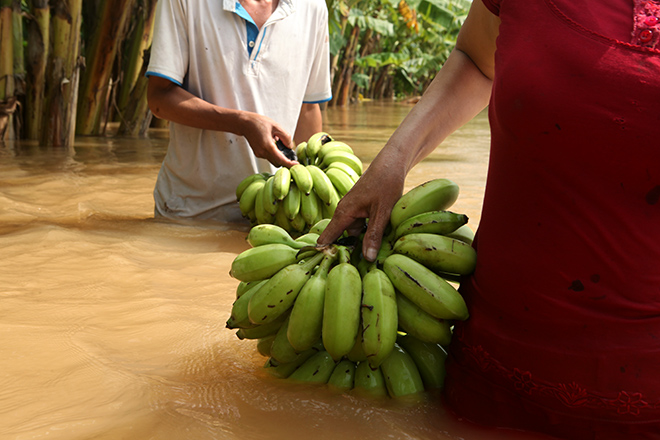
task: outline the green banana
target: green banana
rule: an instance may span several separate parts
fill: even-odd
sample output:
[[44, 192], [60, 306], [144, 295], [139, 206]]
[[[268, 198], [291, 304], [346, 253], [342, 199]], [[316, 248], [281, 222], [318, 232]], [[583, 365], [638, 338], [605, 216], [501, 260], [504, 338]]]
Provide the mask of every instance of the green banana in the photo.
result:
[[451, 342], [452, 334], [451, 327], [452, 321], [436, 318], [428, 314], [402, 294], [397, 292], [396, 297], [399, 327], [405, 332], [423, 341], [440, 344], [446, 347]]
[[280, 270], [267, 281], [252, 297], [249, 302], [248, 309], [249, 320], [255, 324], [265, 324], [272, 321], [291, 308], [298, 294], [305, 283], [312, 276], [312, 271], [315, 267], [322, 259], [325, 254], [320, 253], [304, 262], [291, 264]]
[[424, 385], [419, 371], [412, 357], [396, 343], [394, 349], [388, 358], [383, 361], [380, 367], [383, 373], [384, 379], [389, 394], [392, 398], [414, 395], [424, 391]]
[[362, 277], [362, 286], [363, 290], [361, 310], [362, 324], [362, 345], [368, 361], [372, 368], [378, 367], [385, 358], [389, 356], [397, 339], [398, 321], [397, 306], [394, 287], [385, 272], [377, 268], [373, 268]]
[[292, 220], [297, 215], [300, 210], [301, 202], [301, 193], [296, 185], [291, 185], [288, 193], [282, 202], [284, 214], [288, 220]]
[[346, 354], [346, 358], [354, 362], [359, 363], [367, 363], [367, 359], [362, 343], [361, 338], [358, 337], [352, 349]]
[[258, 353], [265, 357], [270, 357], [270, 350], [272, 346], [274, 340], [277, 334], [261, 338], [257, 340], [257, 349]]
[[332, 183], [328, 191], [329, 195], [329, 199], [327, 203], [321, 204], [321, 208], [322, 212], [324, 218], [332, 218], [339, 202], [341, 198], [340, 194], [338, 192]]
[[255, 205], [258, 194], [261, 193], [262, 189], [265, 185], [265, 179], [261, 180], [257, 179], [249, 185], [241, 194], [239, 201], [239, 208], [241, 212], [244, 217], [248, 217], [250, 213], [255, 210]]
[[354, 182], [349, 175], [342, 171], [338, 168], [330, 168], [324, 171], [337, 191], [340, 197], [342, 197], [346, 195], [354, 185]]
[[421, 341], [409, 335], [400, 336], [397, 343], [411, 356], [417, 367], [423, 382], [426, 389], [439, 389], [443, 387], [445, 376], [445, 360], [447, 356], [446, 352], [440, 345]]
[[273, 224], [259, 224], [251, 228], [246, 238], [247, 241], [253, 248], [259, 246], [278, 243], [286, 245], [296, 249], [300, 249], [308, 244], [298, 242], [281, 226]]
[[378, 398], [387, 397], [388, 393], [383, 374], [380, 368], [372, 369], [367, 362], [361, 362], [357, 364], [354, 379], [354, 392], [359, 395]]
[[265, 181], [265, 177], [260, 173], [252, 174], [243, 179], [237, 186], [235, 194], [236, 196], [236, 200], [238, 201], [241, 199], [244, 192], [251, 184], [258, 180]]
[[[287, 363], [295, 361], [295, 360], [299, 354], [290, 343], [287, 337], [288, 328], [291, 316], [290, 313], [288, 317], [277, 332], [271, 348], [270, 355], [272, 358], [281, 363]], [[311, 348], [312, 344], [305, 349]], [[301, 352], [305, 350], [300, 350]]]
[[241, 328], [252, 328], [256, 326], [248, 320], [248, 305], [251, 298], [268, 280], [261, 280], [250, 287], [247, 291], [233, 302], [230, 316], [226, 323], [226, 327], [230, 329]]
[[263, 189], [263, 207], [266, 212], [274, 216], [276, 213], [278, 204], [278, 200], [275, 196], [274, 188], [275, 178], [275, 174], [266, 180], [266, 184]]
[[464, 242], [471, 245], [475, 237], [475, 232], [467, 225], [463, 225], [454, 231], [446, 235], [448, 236]]
[[301, 212], [299, 212], [294, 218], [289, 221], [290, 225], [291, 225], [292, 229], [298, 233], [302, 233], [305, 229], [307, 225], [307, 224]]
[[317, 132], [308, 139], [305, 151], [308, 162], [311, 164], [315, 162], [317, 153], [325, 143], [327, 143], [333, 140], [331, 136], [327, 133], [323, 132]]
[[241, 281], [248, 281], [263, 280], [271, 277], [280, 270], [289, 265], [296, 262], [296, 255], [298, 250], [284, 244], [276, 243], [274, 244], [268, 244], [248, 249], [242, 252], [233, 260], [230, 271], [231, 276]]
[[320, 351], [309, 358], [288, 377], [289, 380], [300, 382], [323, 383], [327, 383], [335, 367], [335, 362], [331, 356], [327, 351]]
[[338, 361], [352, 349], [357, 340], [359, 330], [362, 287], [361, 277], [357, 269], [351, 263], [339, 263], [331, 269], [327, 276], [322, 329], [322, 337], [324, 346], [333, 359]]
[[268, 185], [265, 182], [256, 195], [254, 206], [254, 216], [258, 224], [268, 224], [274, 222], [274, 215], [266, 210], [266, 201], [265, 203], [266, 194], [269, 192], [267, 188]]
[[236, 336], [241, 340], [246, 339], [252, 340], [259, 339], [276, 334], [288, 316], [288, 313], [285, 313], [273, 321], [266, 324], [256, 326], [251, 328], [241, 328], [236, 332]]
[[344, 172], [350, 176], [354, 183], [359, 179], [360, 175], [356, 173], [354, 169], [345, 163], [336, 161], [329, 164], [325, 169], [325, 171], [332, 169], [338, 169]]
[[436, 318], [466, 320], [469, 315], [464, 299], [454, 287], [441, 277], [420, 263], [405, 255], [394, 253], [385, 259], [383, 269], [390, 279], [397, 290], [406, 296], [422, 309]]
[[302, 142], [297, 145], [297, 146], [295, 151], [298, 162], [304, 166], [308, 163], [306, 152], [306, 150], [307, 142]]
[[337, 255], [326, 254], [316, 271], [303, 286], [298, 295], [292, 309], [287, 334], [289, 342], [294, 349], [300, 352], [314, 345], [321, 337], [324, 308], [325, 291], [328, 273]]
[[357, 174], [361, 176], [363, 171], [363, 164], [361, 160], [354, 154], [339, 150], [334, 150], [328, 152], [324, 157], [323, 161], [320, 163], [319, 168], [324, 169], [328, 167], [332, 163], [336, 162], [340, 162], [344, 163], [354, 170]]
[[398, 226], [394, 234], [397, 239], [404, 235], [415, 233], [419, 233], [448, 234], [456, 230], [468, 222], [468, 217], [464, 214], [460, 214], [449, 211], [429, 211], [418, 214], [407, 219]]
[[344, 359], [336, 364], [327, 382], [328, 386], [335, 391], [344, 392], [352, 389], [354, 385], [354, 381], [356, 366], [356, 364], [350, 360]]
[[458, 199], [459, 189], [457, 184], [447, 179], [434, 179], [419, 185], [402, 195], [393, 207], [390, 216], [390, 224], [395, 229], [405, 220], [423, 212], [447, 210]]
[[317, 244], [318, 239], [320, 235], [317, 233], [312, 232], [308, 232], [308, 233], [301, 235], [294, 240], [305, 245], [306, 246], [316, 246]]
[[244, 294], [258, 283], [264, 280], [257, 280], [255, 281], [240, 281], [237, 286], [236, 291], [236, 299], [237, 299]]
[[451, 274], [468, 275], [474, 272], [476, 264], [477, 254], [474, 248], [470, 245], [462, 241], [442, 235], [427, 233], [413, 233], [400, 237], [394, 244], [394, 253], [405, 255], [415, 260], [434, 272], [443, 272]]
[[294, 229], [291, 224], [291, 223], [286, 214], [284, 208], [284, 203], [279, 203], [274, 218], [273, 224], [278, 226], [285, 230], [286, 232], [291, 233]]
[[307, 225], [311, 225], [316, 223], [316, 218], [320, 215], [321, 211], [321, 205], [322, 203], [317, 194], [313, 190], [309, 195], [303, 194], [301, 196], [301, 205], [299, 213], [302, 217]]
[[317, 153], [316, 158], [316, 163], [321, 163], [324, 157], [328, 152], [335, 151], [342, 151], [354, 154], [354, 150], [347, 144], [343, 142], [334, 140], [325, 143], [321, 147]]
[[328, 176], [321, 169], [314, 165], [308, 165], [307, 168], [312, 176], [313, 182], [313, 189], [323, 203], [327, 204], [331, 202], [332, 192], [334, 189], [334, 187]]
[[306, 166], [301, 163], [291, 166], [290, 170], [291, 176], [295, 185], [304, 195], [309, 195], [313, 188], [313, 179]]
[[277, 361], [271, 357], [267, 361], [264, 366], [267, 372], [272, 375], [279, 378], [288, 378], [293, 372], [310, 358], [322, 350], [322, 346], [320, 343], [319, 345], [309, 349], [299, 354], [299, 355], [293, 362], [287, 363], [282, 363]]
[[284, 199], [288, 193], [291, 185], [291, 173], [289, 168], [283, 167], [278, 168], [273, 177], [273, 193], [275, 200], [280, 201]]

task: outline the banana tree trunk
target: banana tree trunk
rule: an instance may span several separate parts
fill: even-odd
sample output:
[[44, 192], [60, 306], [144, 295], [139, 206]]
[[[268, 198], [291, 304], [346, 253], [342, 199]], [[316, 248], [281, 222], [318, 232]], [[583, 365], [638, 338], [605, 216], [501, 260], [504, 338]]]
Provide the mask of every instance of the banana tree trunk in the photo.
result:
[[48, 58], [50, 23], [50, 9], [47, 0], [33, 0], [30, 5], [30, 16], [27, 22], [26, 79], [26, 94], [24, 116], [26, 138], [35, 140], [39, 139], [39, 134], [42, 127], [46, 73], [46, 69]]
[[143, 65], [145, 61], [144, 55], [146, 50], [150, 48], [153, 37], [153, 29], [157, 0], [140, 0], [142, 4], [137, 7], [137, 21], [134, 31], [130, 40], [126, 62], [122, 72], [122, 76], [120, 84], [120, 90], [118, 94], [117, 105], [120, 115], [126, 111], [128, 105], [133, 102], [131, 98], [133, 90], [140, 78]]
[[128, 98], [129, 105], [125, 108], [117, 134], [125, 136], [144, 136], [149, 128], [152, 118], [152, 114], [148, 107], [147, 94], [148, 78], [145, 76], [146, 72], [148, 55], [143, 64], [136, 83], [131, 94]]
[[72, 149], [75, 136], [75, 120], [80, 72], [80, 37], [82, 0], [56, 0], [51, 3], [51, 27], [52, 31], [50, 41], [46, 82], [46, 99], [44, 103], [44, 117], [40, 140], [41, 146], [52, 146]]
[[109, 95], [108, 90], [114, 60], [125, 30], [126, 24], [134, 9], [135, 0], [109, 0], [105, 2], [101, 16], [98, 20], [91, 39], [86, 48], [86, 70], [81, 82], [76, 121], [76, 133], [84, 135], [98, 135], [100, 130], [102, 115], [106, 105], [106, 99]]
[[0, 0], [0, 142], [14, 136], [9, 128], [12, 126], [12, 115], [16, 107], [14, 72], [13, 24], [13, 4], [12, 0]]
[[350, 39], [344, 54], [342, 70], [337, 87], [336, 93], [332, 93], [337, 99], [333, 99], [335, 106], [343, 106], [347, 104], [349, 100], [349, 93], [355, 58], [360, 29], [357, 25], [352, 28]]

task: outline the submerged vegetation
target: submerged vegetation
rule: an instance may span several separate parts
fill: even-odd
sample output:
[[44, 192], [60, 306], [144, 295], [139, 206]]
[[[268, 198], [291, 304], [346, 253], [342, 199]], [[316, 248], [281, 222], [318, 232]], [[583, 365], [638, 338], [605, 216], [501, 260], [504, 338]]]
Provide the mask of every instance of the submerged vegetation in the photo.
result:
[[[158, 124], [147, 107], [145, 70], [153, 35], [153, 20], [157, 0], [0, 0], [0, 139], [34, 139], [44, 146], [71, 147], [75, 135], [104, 135], [109, 122], [119, 123], [118, 136], [142, 136], [151, 125]], [[470, 6], [469, 0], [327, 0], [329, 13], [333, 99], [326, 105], [343, 106], [362, 99], [398, 99], [422, 94], [454, 46], [457, 34]]]

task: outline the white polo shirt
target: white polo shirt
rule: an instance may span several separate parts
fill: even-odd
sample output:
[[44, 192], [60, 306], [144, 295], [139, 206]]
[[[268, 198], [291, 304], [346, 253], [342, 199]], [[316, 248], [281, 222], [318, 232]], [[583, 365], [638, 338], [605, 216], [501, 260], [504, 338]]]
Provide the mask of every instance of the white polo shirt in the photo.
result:
[[[158, 0], [155, 30], [147, 74], [164, 77], [178, 84], [196, 96], [219, 106], [255, 112], [270, 117], [293, 136], [302, 104], [323, 102], [331, 99], [328, 32], [328, 13], [324, 0], [280, 0], [276, 9], [260, 31], [237, 0]], [[244, 177], [259, 172], [275, 170], [266, 160], [256, 158], [244, 137], [225, 132], [202, 130], [171, 122], [169, 148], [160, 170], [154, 193], [156, 214], [171, 218], [192, 218], [240, 221], [240, 214], [235, 198], [235, 188]]]

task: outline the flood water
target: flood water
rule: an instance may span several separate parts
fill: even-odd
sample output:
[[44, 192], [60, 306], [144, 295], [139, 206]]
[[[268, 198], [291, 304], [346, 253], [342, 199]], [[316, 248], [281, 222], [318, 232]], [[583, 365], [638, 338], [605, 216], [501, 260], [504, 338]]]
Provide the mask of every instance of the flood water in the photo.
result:
[[[111, 439], [134, 440], [159, 439], [205, 439], [272, 440], [296, 438], [333, 439], [526, 439], [541, 439], [528, 433], [476, 428], [447, 414], [436, 396], [429, 395], [419, 402], [377, 400], [334, 394], [325, 388], [294, 385], [270, 376], [261, 369], [266, 359], [257, 354], [254, 341], [241, 341], [225, 326], [238, 282], [227, 274], [235, 255], [247, 248], [245, 228], [229, 224], [173, 224], [153, 220], [152, 190], [167, 143], [167, 132], [154, 130], [148, 139], [78, 138], [73, 153], [41, 149], [27, 142], [0, 145], [0, 439]], [[427, 160], [410, 172], [408, 188], [434, 177], [447, 177], [458, 183], [462, 192], [453, 210], [467, 214], [474, 229], [478, 224], [488, 157], [488, 127], [484, 113], [452, 137]], [[347, 108], [325, 111], [325, 130], [352, 146], [367, 165], [412, 105], [387, 103], [365, 103]]]

